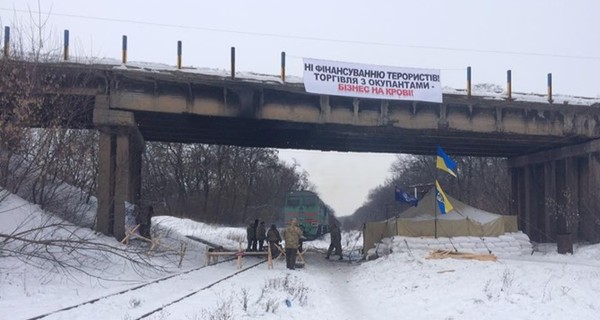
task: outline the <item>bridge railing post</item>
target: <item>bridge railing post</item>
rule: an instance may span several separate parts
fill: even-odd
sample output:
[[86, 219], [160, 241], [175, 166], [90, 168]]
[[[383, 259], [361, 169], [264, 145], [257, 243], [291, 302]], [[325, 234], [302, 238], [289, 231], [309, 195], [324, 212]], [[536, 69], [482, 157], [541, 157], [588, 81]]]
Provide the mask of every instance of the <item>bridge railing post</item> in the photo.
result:
[[64, 59], [65, 61], [69, 60], [69, 31], [70, 30], [66, 29], [64, 31]]
[[122, 63], [125, 64], [127, 63], [127, 35], [123, 35], [122, 38]]
[[4, 58], [9, 58], [10, 50], [10, 27], [8, 26], [6, 26], [4, 30], [4, 48], [3, 52], [4, 54]]
[[471, 83], [472, 85], [471, 78], [471, 66], [468, 66], [467, 69], [467, 95], [470, 99], [472, 93], [471, 90]]
[[511, 70], [507, 70], [507, 97], [510, 101], [512, 98], [512, 74]]
[[548, 73], [547, 75], [547, 79], [548, 95], [548, 101], [549, 103], [553, 103], [552, 94], [552, 73]]
[[235, 47], [231, 47], [230, 55], [231, 63], [231, 78], [232, 80], [235, 79]]
[[286, 70], [285, 71], [286, 65], [286, 53], [282, 51], [281, 54], [281, 78], [282, 82], [285, 82]]
[[177, 44], [177, 69], [181, 69], [182, 65], [182, 41], [178, 41]]

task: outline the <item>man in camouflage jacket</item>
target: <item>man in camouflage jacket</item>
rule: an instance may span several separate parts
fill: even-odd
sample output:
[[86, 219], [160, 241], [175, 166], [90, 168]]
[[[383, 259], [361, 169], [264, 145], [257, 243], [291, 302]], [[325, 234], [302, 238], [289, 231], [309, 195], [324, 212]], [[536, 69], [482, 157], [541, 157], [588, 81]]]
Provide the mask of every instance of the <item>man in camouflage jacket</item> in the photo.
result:
[[289, 223], [285, 230], [283, 235], [285, 240], [286, 264], [287, 268], [293, 270], [295, 269], [297, 251], [299, 244], [300, 239], [303, 235], [302, 230], [298, 226], [297, 221], [294, 217]]

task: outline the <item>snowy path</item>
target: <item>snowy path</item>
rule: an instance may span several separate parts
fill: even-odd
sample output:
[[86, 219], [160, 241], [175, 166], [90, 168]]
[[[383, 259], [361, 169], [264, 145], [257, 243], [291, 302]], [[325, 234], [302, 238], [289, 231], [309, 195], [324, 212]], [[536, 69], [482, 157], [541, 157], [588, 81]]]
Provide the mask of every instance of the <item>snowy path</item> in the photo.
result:
[[[229, 281], [221, 283], [186, 300], [168, 307], [162, 312], [152, 316], [147, 319], [168, 319], [170, 315], [181, 314], [188, 314], [191, 319], [203, 319], [209, 317], [201, 317], [203, 310], [211, 309], [215, 310], [221, 308], [224, 302], [232, 304], [242, 304], [243, 291], [247, 291], [249, 308], [245, 318], [259, 317], [263, 319], [311, 319], [317, 314], [327, 314], [335, 312], [332, 316], [336, 319], [369, 319], [367, 305], [364, 304], [364, 288], [360, 288], [354, 278], [356, 276], [355, 269], [359, 266], [345, 262], [331, 261], [326, 261], [321, 253], [310, 252], [305, 255], [306, 267], [292, 271], [285, 269], [285, 260], [275, 260], [273, 271], [268, 269], [265, 264], [237, 276]], [[305, 286], [309, 289], [307, 294], [308, 298], [308, 304], [302, 306], [300, 301], [295, 300], [284, 294], [276, 297], [276, 303], [283, 306], [278, 309], [276, 313], [267, 312], [262, 304], [265, 299], [261, 299], [265, 284], [268, 280], [290, 278], [290, 282], [295, 282], [294, 286], [300, 287]], [[282, 302], [289, 297], [292, 306], [287, 307]]]

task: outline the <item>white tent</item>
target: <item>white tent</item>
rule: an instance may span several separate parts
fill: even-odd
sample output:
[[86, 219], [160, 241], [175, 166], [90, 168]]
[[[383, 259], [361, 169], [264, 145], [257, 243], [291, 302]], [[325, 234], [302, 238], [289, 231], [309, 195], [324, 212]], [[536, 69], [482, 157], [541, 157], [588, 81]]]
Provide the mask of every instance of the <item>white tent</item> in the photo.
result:
[[448, 195], [447, 196], [454, 209], [446, 214], [441, 214], [434, 198], [434, 193], [432, 189], [421, 199], [416, 207], [412, 207], [404, 211], [397, 217], [379, 222], [371, 222], [364, 225], [364, 248], [369, 249], [377, 242], [383, 238], [398, 235], [402, 236], [417, 237], [423, 236], [428, 237], [453, 237], [462, 236], [495, 237], [505, 233], [517, 231], [517, 216], [507, 216], [491, 213], [468, 205]]

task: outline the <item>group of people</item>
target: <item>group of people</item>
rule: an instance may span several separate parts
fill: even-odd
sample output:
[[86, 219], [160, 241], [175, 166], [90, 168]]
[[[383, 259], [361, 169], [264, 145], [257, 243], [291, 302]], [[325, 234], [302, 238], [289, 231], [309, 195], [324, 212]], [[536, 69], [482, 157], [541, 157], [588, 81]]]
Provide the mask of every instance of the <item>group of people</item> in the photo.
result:
[[[247, 238], [248, 242], [247, 251], [264, 251], [264, 241], [267, 240], [273, 257], [277, 256], [282, 238], [274, 223], [267, 232], [264, 221], [261, 222], [257, 219], [247, 227]], [[293, 218], [289, 222], [284, 231], [283, 236], [285, 240], [285, 245], [286, 267], [291, 270], [295, 269], [297, 253], [299, 250], [302, 251], [302, 243], [305, 238], [303, 229], [299, 227], [297, 219]], [[330, 230], [331, 240], [325, 259], [329, 259], [331, 255], [339, 255], [339, 260], [343, 260], [341, 244], [341, 231], [337, 225], [333, 223]]]
[[278, 252], [277, 246], [279, 245], [282, 240], [280, 233], [277, 229], [275, 224], [272, 224], [268, 230], [266, 230], [265, 224], [264, 220], [259, 223], [259, 219], [255, 219], [254, 223], [251, 223], [247, 228], [247, 237], [248, 245], [246, 251], [257, 251], [261, 252], [265, 250], [264, 244], [266, 240], [270, 247], [272, 253]]

